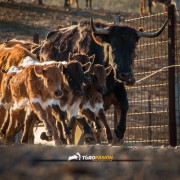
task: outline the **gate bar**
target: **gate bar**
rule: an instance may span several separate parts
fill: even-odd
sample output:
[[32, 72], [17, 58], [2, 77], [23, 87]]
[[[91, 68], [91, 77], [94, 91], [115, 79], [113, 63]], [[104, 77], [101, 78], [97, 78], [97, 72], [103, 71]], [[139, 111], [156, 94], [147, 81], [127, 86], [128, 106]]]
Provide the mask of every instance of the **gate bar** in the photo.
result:
[[[176, 134], [177, 136], [176, 129], [176, 120], [175, 101], [175, 68], [169, 68], [168, 73], [168, 80], [169, 98], [169, 142], [171, 146], [176, 146], [177, 144], [177, 139]], [[172, 5], [168, 7], [168, 17], [169, 21], [168, 26], [168, 66], [176, 64], [175, 63], [175, 7], [176, 6]]]

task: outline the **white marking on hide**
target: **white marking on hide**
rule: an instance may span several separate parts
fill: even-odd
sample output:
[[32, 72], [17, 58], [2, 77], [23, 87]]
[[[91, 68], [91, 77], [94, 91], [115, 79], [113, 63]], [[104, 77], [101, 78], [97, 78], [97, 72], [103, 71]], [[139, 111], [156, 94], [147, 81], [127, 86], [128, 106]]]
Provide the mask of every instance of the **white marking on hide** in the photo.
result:
[[58, 62], [53, 60], [52, 61], [48, 61], [40, 63], [38, 64], [41, 65], [49, 65], [59, 63], [59, 64], [63, 64], [64, 65], [68, 63], [69, 62], [63, 61]]
[[47, 101], [42, 101], [41, 98], [33, 98], [32, 101], [32, 103], [36, 103], [34, 104], [38, 103], [42, 106], [45, 111], [48, 106], [52, 106], [52, 99], [48, 99]]
[[67, 105], [66, 103], [63, 107], [61, 104], [60, 100], [56, 99], [53, 99], [52, 101], [52, 105], [58, 105], [59, 107], [62, 111], [66, 111], [67, 109]]
[[29, 100], [26, 98], [22, 99], [20, 101], [16, 101], [13, 106], [13, 109], [22, 109], [27, 106], [29, 105]]
[[81, 98], [79, 98], [79, 99], [72, 104], [72, 105], [67, 108], [67, 111], [68, 119], [72, 119], [71, 118], [78, 115], [78, 112], [81, 101]]
[[30, 115], [31, 111], [32, 113], [32, 108], [29, 106], [25, 108], [26, 112], [26, 116]]
[[7, 74], [14, 73], [18, 73], [22, 71], [23, 70], [21, 70], [16, 66], [11, 66], [8, 70]]
[[25, 57], [20, 65], [21, 66], [23, 67], [27, 67], [31, 65], [39, 64], [40, 63], [29, 56], [28, 56], [26, 57]]
[[12, 108], [13, 103], [11, 101], [10, 103], [4, 102], [6, 103], [0, 102], [0, 106], [3, 106], [7, 111], [11, 106]]
[[53, 61], [39, 62], [35, 60], [29, 56], [28, 56], [26, 57], [25, 57], [20, 65], [20, 67], [24, 67], [24, 68], [29, 66], [32, 65], [40, 65], [44, 66], [45, 65], [49, 65], [59, 63], [65, 65], [63, 64], [67, 64], [67, 62], [65, 61], [59, 62], [52, 60]]
[[45, 62], [40, 63], [38, 64], [43, 66], [44, 65], [49, 65], [59, 63], [56, 61], [47, 61]]
[[64, 65], [68, 64], [68, 62], [66, 61], [61, 61], [60, 63]]
[[89, 104], [89, 100], [86, 104], [83, 104], [82, 109], [86, 109], [85, 110], [89, 109], [94, 113], [95, 113], [96, 116], [98, 116], [99, 111], [102, 109], [104, 109], [103, 104], [104, 103], [95, 103], [95, 107], [92, 107], [90, 103]]

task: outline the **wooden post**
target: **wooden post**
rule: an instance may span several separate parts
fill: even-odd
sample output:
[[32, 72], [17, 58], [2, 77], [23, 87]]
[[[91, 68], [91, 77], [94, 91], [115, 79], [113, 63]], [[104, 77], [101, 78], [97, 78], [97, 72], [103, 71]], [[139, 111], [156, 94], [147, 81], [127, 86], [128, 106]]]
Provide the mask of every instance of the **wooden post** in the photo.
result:
[[39, 44], [39, 33], [37, 31], [35, 34], [34, 32], [33, 39], [33, 43]]
[[[176, 125], [176, 120], [175, 101], [175, 68], [169, 68], [168, 73], [168, 80], [169, 98], [169, 142], [171, 146], [176, 146], [177, 144], [177, 139], [176, 134], [177, 136]], [[168, 66], [174, 65], [175, 63], [175, 7], [176, 6], [172, 5], [168, 7], [168, 17], [169, 21], [168, 28]]]

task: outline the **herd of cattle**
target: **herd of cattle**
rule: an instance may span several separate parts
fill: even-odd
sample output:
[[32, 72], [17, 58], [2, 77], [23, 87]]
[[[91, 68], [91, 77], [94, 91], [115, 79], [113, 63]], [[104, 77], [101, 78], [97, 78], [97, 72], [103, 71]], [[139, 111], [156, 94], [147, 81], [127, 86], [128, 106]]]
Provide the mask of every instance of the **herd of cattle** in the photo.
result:
[[[135, 49], [140, 37], [153, 38], [159, 36], [165, 28], [167, 21], [164, 24], [157, 32], [145, 32], [126, 26], [113, 25], [100, 22], [94, 22], [91, 18], [90, 22], [84, 21], [76, 25], [50, 32], [46, 37], [42, 44], [36, 44], [24, 41], [14, 40], [7, 41], [0, 44], [0, 122], [0, 140], [9, 143], [13, 143], [16, 135], [19, 131], [23, 131], [21, 143], [33, 143], [33, 129], [37, 121], [42, 122], [45, 127], [46, 131], [41, 134], [41, 139], [49, 141], [54, 140], [56, 145], [65, 144], [73, 144], [75, 128], [78, 125], [82, 130], [85, 143], [101, 143], [101, 136], [102, 128], [106, 129], [105, 130], [108, 143], [113, 143], [115, 138], [117, 144], [122, 144], [126, 127], [126, 116], [128, 109], [128, 101], [125, 86], [131, 86], [135, 84], [135, 79], [133, 73], [133, 62], [135, 58]], [[107, 122], [105, 111], [109, 109], [112, 104], [115, 107], [118, 115], [118, 124], [114, 131], [114, 137]]]
[[[169, 5], [173, 4], [178, 7], [177, 9], [176, 7], [176, 10], [179, 9], [179, 3], [180, 5], [179, 0], [148, 0], [148, 3], [147, 0], [139, 0], [140, 2], [140, 15], [143, 16], [145, 11], [146, 7], [148, 7], [148, 12], [151, 16], [152, 12], [152, 8], [154, 4], [159, 3], [162, 5], [164, 12], [166, 12]], [[79, 0], [64, 0], [64, 7], [66, 8], [70, 8], [75, 1], [75, 3], [77, 8], [79, 8]], [[86, 8], [91, 8], [92, 10], [92, 0], [86, 0]], [[43, 5], [43, 0], [32, 0], [33, 3], [37, 3], [39, 5]], [[4, 2], [14, 3], [16, 1], [12, 0], [4, 0]]]

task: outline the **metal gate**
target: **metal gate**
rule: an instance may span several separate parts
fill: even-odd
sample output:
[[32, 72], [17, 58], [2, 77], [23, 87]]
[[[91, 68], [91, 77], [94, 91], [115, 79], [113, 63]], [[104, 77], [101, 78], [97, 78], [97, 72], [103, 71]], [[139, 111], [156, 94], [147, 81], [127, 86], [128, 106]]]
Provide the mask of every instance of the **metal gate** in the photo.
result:
[[[142, 26], [145, 31], [154, 31], [161, 27], [164, 22], [169, 19], [168, 25], [161, 35], [156, 38], [141, 38], [137, 48], [137, 56], [134, 62], [134, 72], [136, 80], [139, 80], [145, 77], [149, 76], [149, 77], [139, 82], [133, 87], [127, 87], [127, 90], [129, 102], [129, 110], [127, 116], [127, 129], [125, 135], [125, 144], [130, 145], [173, 145], [180, 144], [180, 72], [180, 67], [166, 69], [165, 67], [176, 64], [180, 64], [180, 22], [179, 18], [175, 19], [176, 16], [174, 6], [170, 6], [167, 13], [156, 14], [151, 16], [148, 16], [121, 21], [120, 24], [129, 26], [137, 29]], [[165, 70], [158, 71], [163, 68]], [[150, 77], [152, 73], [156, 73]], [[107, 114], [109, 118], [111, 116]]]

